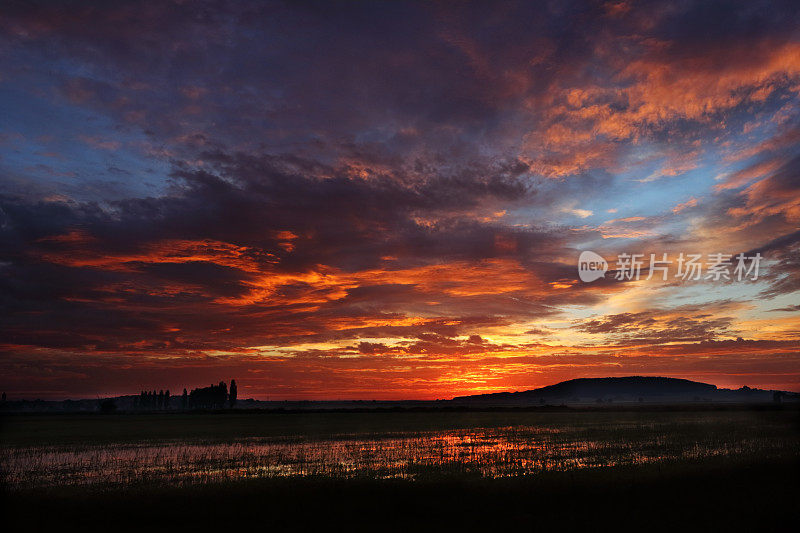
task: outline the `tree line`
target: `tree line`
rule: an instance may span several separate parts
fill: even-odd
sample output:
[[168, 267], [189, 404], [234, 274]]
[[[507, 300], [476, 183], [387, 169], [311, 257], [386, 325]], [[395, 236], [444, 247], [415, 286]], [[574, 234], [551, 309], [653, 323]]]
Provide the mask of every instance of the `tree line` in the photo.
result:
[[227, 406], [231, 408], [235, 406], [238, 395], [236, 380], [231, 380], [230, 389], [225, 382], [221, 381], [216, 385], [212, 384], [208, 387], [196, 388], [189, 392], [184, 388], [179, 400], [172, 396], [169, 390], [163, 390], [141, 391], [139, 395], [134, 398], [134, 410], [168, 410], [177, 407], [183, 410], [194, 409], [220, 409]]

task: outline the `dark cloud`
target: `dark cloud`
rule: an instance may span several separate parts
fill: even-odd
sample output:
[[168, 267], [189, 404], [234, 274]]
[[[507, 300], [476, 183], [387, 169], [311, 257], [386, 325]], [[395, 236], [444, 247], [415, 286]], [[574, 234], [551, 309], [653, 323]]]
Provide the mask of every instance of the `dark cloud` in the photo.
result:
[[[798, 13], [797, 2], [562, 2], [490, 4], [206, 1], [196, 2], [42, 2], [10, 2], [0, 21], [0, 112], [5, 118], [0, 134], [0, 300], [3, 368], [27, 372], [51, 394], [102, 376], [122, 388], [125, 372], [150, 380], [161, 364], [199, 378], [221, 369], [250, 373], [259, 385], [314, 395], [302, 374], [312, 368], [333, 395], [355, 390], [352, 376], [373, 368], [370, 385], [402, 395], [427, 387], [463, 388], [468, 373], [480, 388], [530, 384], [530, 368], [548, 367], [556, 375], [573, 363], [591, 373], [618, 363], [632, 369], [663, 368], [636, 349], [723, 341], [749, 325], [738, 309], [677, 306], [654, 300], [649, 309], [582, 319], [584, 310], [641, 287], [607, 278], [587, 285], [576, 280], [575, 258], [588, 248], [609, 256], [640, 246], [644, 252], [703, 245], [762, 253], [769, 262], [758, 290], [765, 300], [799, 291], [798, 240]], [[596, 346], [565, 346], [564, 324], [598, 339]], [[424, 362], [411, 377], [391, 365], [393, 359]], [[773, 348], [791, 354], [792, 346], [753, 346], [751, 365]], [[786, 319], [774, 336], [796, 336], [796, 326]], [[683, 354], [697, 361], [701, 348]], [[625, 348], [624, 363], [613, 351]]]
[[609, 334], [619, 342], [629, 344], [652, 344], [670, 342], [696, 342], [712, 340], [721, 335], [728, 336], [732, 333], [730, 329], [732, 318], [716, 316], [699, 309], [679, 308], [668, 312], [658, 311], [648, 311], [632, 313], [621, 313], [583, 321], [576, 324], [577, 330], [592, 334]]

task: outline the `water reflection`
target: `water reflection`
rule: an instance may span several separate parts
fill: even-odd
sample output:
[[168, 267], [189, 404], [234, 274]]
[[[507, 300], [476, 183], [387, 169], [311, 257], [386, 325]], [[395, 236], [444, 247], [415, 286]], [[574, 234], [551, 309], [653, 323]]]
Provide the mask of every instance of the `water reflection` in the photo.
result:
[[492, 477], [529, 475], [542, 472], [627, 464], [640, 464], [671, 459], [690, 459], [754, 452], [761, 454], [778, 453], [790, 443], [759, 437], [729, 441], [717, 438], [678, 439], [666, 432], [646, 431], [635, 437], [616, 433], [588, 436], [583, 432], [565, 429], [515, 426], [516, 427], [437, 431], [377, 436], [341, 435], [326, 439], [281, 438], [244, 440], [224, 443], [170, 442], [68, 447], [24, 447], [3, 449], [1, 458], [6, 483], [13, 488], [85, 484], [124, 484], [153, 481], [175, 484], [205, 483], [233, 479], [285, 476], [321, 476], [413, 479], [418, 476], [437, 472], [471, 474]]

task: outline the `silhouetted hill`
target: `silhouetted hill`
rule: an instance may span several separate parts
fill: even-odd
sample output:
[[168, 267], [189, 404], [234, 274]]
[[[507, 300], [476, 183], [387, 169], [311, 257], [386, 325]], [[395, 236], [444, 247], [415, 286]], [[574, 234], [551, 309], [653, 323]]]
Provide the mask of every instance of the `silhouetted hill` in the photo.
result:
[[513, 405], [543, 403], [600, 403], [620, 401], [658, 402], [667, 403], [699, 401], [720, 401], [767, 402], [775, 400], [777, 392], [780, 398], [796, 396], [791, 393], [753, 389], [746, 387], [737, 390], [720, 389], [714, 385], [683, 379], [664, 377], [630, 376], [628, 377], [588, 378], [574, 379], [532, 390], [516, 392], [506, 392], [457, 397], [452, 400], [458, 403], [471, 403]]
[[[297, 411], [320, 410], [360, 410], [492, 408], [602, 404], [667, 404], [725, 402], [739, 404], [785, 402], [800, 403], [800, 393], [743, 387], [735, 390], [719, 388], [712, 384], [667, 377], [628, 376], [630, 377], [578, 378], [528, 391], [495, 393], [457, 397], [450, 400], [393, 400], [279, 401], [265, 401], [250, 399], [239, 399], [236, 404], [236, 409]], [[8, 400], [0, 403], [0, 412], [100, 412], [104, 400], [113, 400], [113, 412], [142, 412], [137, 406], [138, 394], [108, 398], [54, 401], [32, 400]], [[179, 396], [172, 396], [167, 404], [156, 412], [184, 410]]]

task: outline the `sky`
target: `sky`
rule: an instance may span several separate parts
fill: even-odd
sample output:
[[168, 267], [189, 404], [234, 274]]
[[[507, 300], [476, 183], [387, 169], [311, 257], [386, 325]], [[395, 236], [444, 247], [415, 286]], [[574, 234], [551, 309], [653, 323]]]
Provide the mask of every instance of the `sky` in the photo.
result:
[[[142, 389], [180, 390], [235, 378], [241, 399], [429, 399], [538, 387], [577, 377], [652, 375], [682, 377], [734, 388], [800, 389], [800, 3], [775, 1], [559, 2], [9, 2], [0, 21], [0, 387], [11, 398], [63, 399], [134, 393]], [[605, 276], [589, 283], [579, 279], [578, 256], [592, 250], [609, 263]], [[679, 275], [679, 254], [700, 254], [701, 279]], [[640, 277], [627, 268], [621, 254], [643, 254]], [[651, 256], [672, 261], [666, 274], [650, 267]], [[755, 274], [736, 276], [738, 255]], [[731, 278], [708, 276], [715, 261]]]

